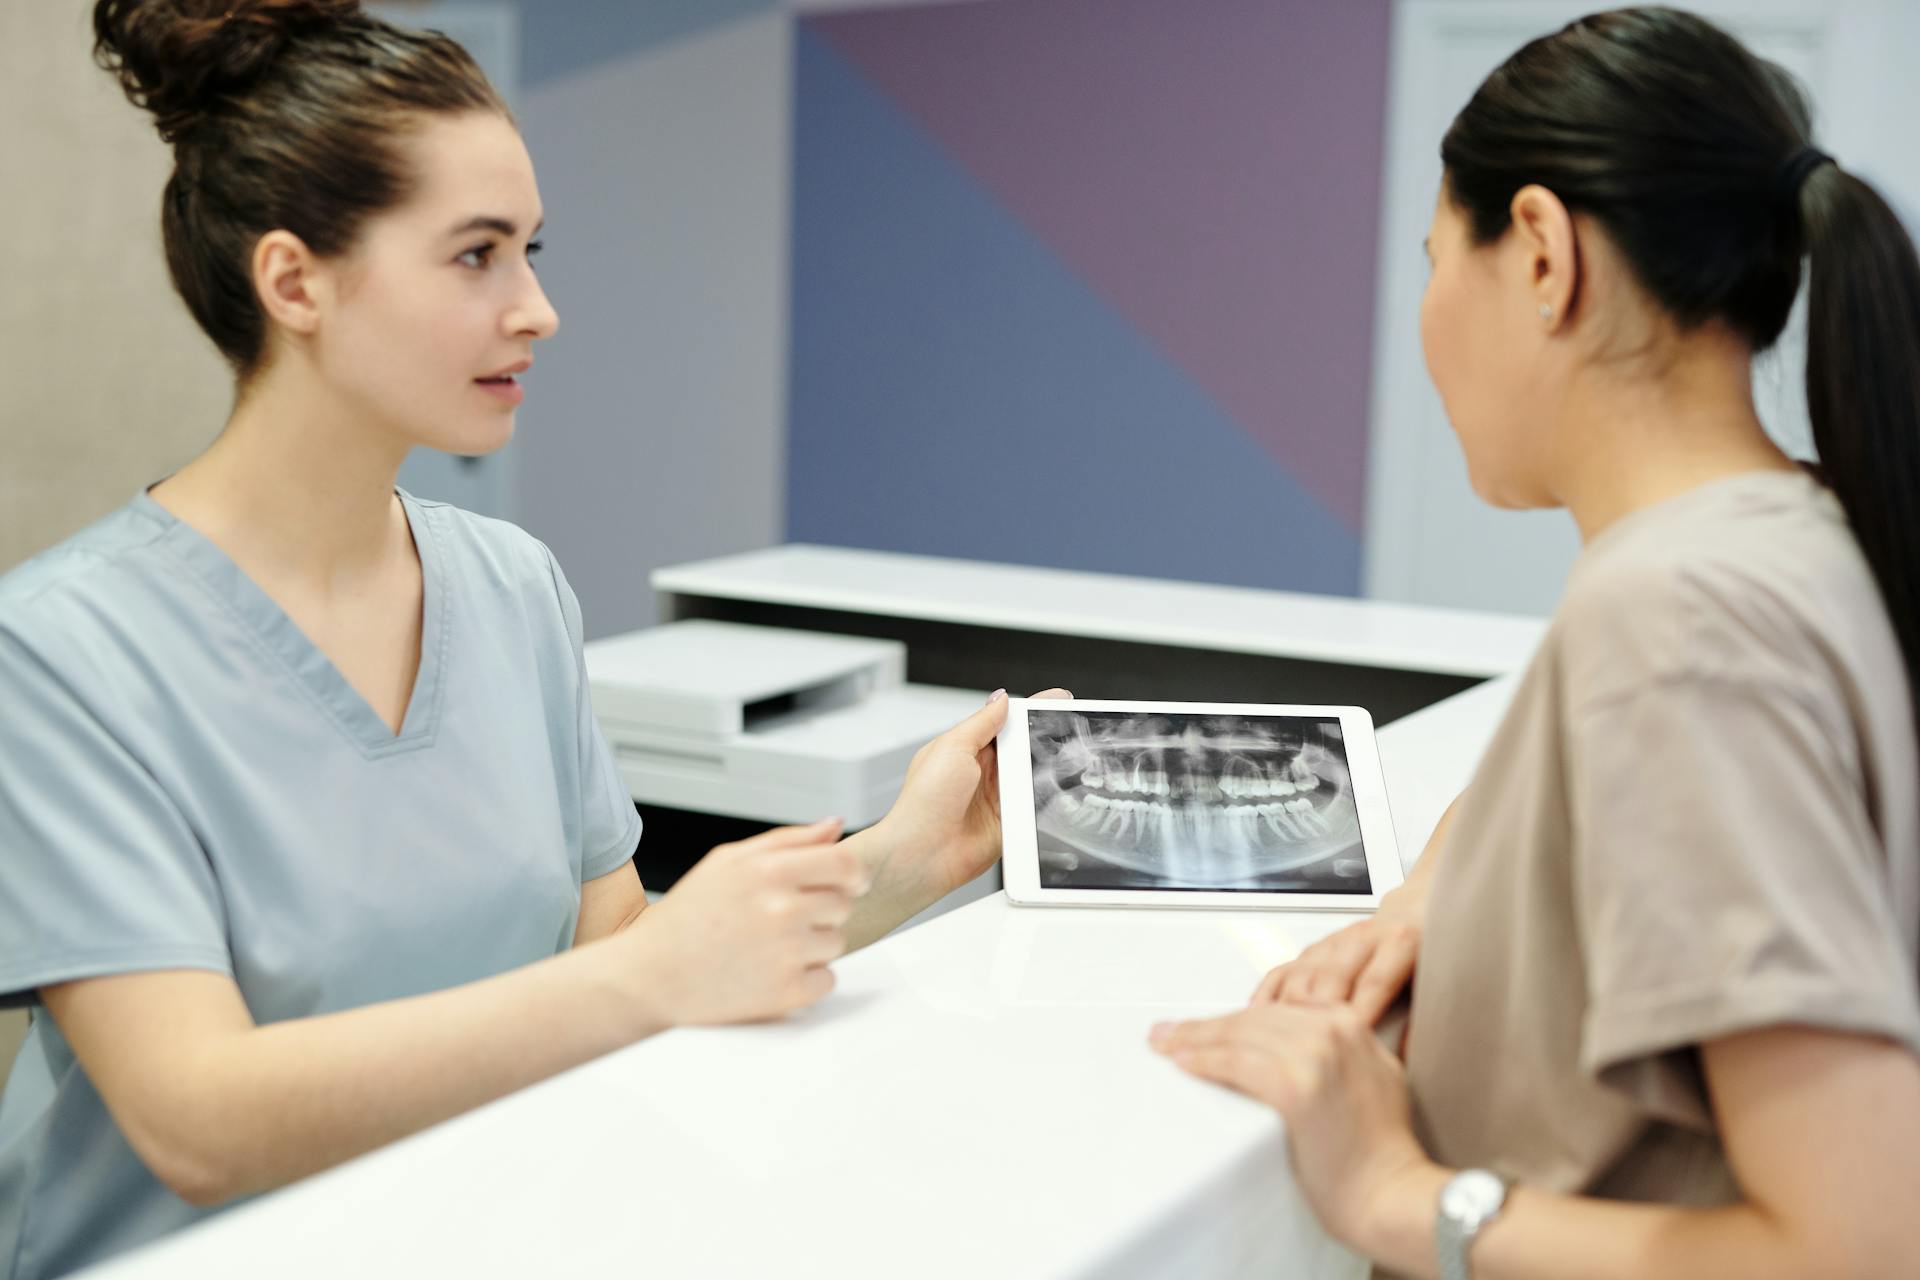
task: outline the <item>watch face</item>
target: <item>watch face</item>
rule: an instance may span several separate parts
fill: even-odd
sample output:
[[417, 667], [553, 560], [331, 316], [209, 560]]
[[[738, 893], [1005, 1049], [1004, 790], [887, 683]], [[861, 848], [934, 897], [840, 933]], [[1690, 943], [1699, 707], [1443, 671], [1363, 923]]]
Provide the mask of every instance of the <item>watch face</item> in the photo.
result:
[[1505, 1187], [1498, 1177], [1488, 1171], [1476, 1169], [1463, 1172], [1448, 1182], [1443, 1191], [1441, 1207], [1448, 1217], [1457, 1221], [1478, 1223], [1499, 1209], [1505, 1197]]

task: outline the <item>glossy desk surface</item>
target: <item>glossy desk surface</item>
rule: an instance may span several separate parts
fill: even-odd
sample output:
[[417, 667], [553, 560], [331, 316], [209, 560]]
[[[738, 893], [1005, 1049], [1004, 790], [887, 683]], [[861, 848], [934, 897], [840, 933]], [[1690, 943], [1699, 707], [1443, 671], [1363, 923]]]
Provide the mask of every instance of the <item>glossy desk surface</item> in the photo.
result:
[[[1352, 918], [1348, 915], [1017, 908], [997, 893], [840, 961], [838, 990], [823, 1004], [779, 1025], [668, 1032], [229, 1213], [97, 1270], [98, 1276], [183, 1277], [253, 1273], [334, 1279], [368, 1274], [941, 1277], [1360, 1276], [1362, 1262], [1326, 1239], [1291, 1183], [1280, 1124], [1267, 1108], [1183, 1076], [1144, 1043], [1154, 1020], [1223, 1011], [1243, 1002], [1263, 971]], [[1512, 690], [1500, 680], [1395, 723], [1379, 735], [1404, 856], [1412, 856], [1467, 776]]]
[[654, 571], [650, 584], [660, 593], [804, 607], [1455, 675], [1493, 677], [1520, 670], [1537, 646], [1546, 624], [1537, 618], [1309, 594], [803, 544], [788, 545]]

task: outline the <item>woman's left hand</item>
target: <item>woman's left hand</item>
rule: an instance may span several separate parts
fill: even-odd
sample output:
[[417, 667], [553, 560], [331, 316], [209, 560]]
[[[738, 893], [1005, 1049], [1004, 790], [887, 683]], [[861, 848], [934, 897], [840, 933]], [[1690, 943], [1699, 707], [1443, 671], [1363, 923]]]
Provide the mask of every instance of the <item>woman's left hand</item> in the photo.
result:
[[1227, 1017], [1156, 1026], [1150, 1038], [1153, 1047], [1190, 1073], [1231, 1087], [1276, 1108], [1283, 1117], [1298, 1183], [1325, 1228], [1350, 1245], [1364, 1238], [1368, 1208], [1379, 1205], [1389, 1184], [1429, 1163], [1411, 1129], [1410, 1110], [1402, 1066], [1350, 1006], [1315, 1007], [1261, 1003]]
[[[904, 870], [900, 863], [909, 863], [926, 876], [926, 891], [935, 898], [979, 876], [1001, 856], [1001, 833], [995, 739], [1005, 720], [1008, 702], [1001, 690], [979, 711], [919, 749], [910, 764], [895, 804], [878, 826], [884, 836], [893, 870]], [[1042, 698], [1072, 696], [1056, 688], [1034, 696]]]

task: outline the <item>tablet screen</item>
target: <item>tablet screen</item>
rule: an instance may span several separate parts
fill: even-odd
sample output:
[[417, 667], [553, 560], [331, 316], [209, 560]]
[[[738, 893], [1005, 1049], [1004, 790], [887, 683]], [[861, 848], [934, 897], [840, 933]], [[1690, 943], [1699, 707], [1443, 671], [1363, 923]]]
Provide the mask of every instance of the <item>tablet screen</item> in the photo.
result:
[[1193, 890], [1365, 895], [1372, 891], [1340, 722], [1337, 718], [1044, 709], [1036, 704], [1027, 711], [1040, 884], [1047, 888]]

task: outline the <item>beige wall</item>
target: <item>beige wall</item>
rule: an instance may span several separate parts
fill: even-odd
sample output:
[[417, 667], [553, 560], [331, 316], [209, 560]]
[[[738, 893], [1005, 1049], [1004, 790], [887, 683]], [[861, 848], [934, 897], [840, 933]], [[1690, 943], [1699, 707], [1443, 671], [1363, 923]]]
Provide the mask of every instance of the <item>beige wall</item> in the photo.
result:
[[[0, 384], [0, 572], [119, 505], [141, 486], [185, 461], [217, 433], [232, 395], [227, 369], [186, 314], [167, 281], [158, 234], [159, 196], [171, 159], [147, 121], [91, 61], [87, 0], [0, 2], [0, 118], [9, 121], [0, 159]], [[25, 1014], [0, 1012], [0, 1064], [10, 1064], [26, 1028]]]
[[71, 533], [191, 457], [217, 434], [232, 398], [228, 370], [170, 289], [160, 247], [157, 211], [171, 158], [144, 114], [126, 101], [114, 80], [90, 61], [89, 0], [12, 0], [0, 4], [0, 118], [9, 122], [0, 158], [0, 420], [0, 571]]

